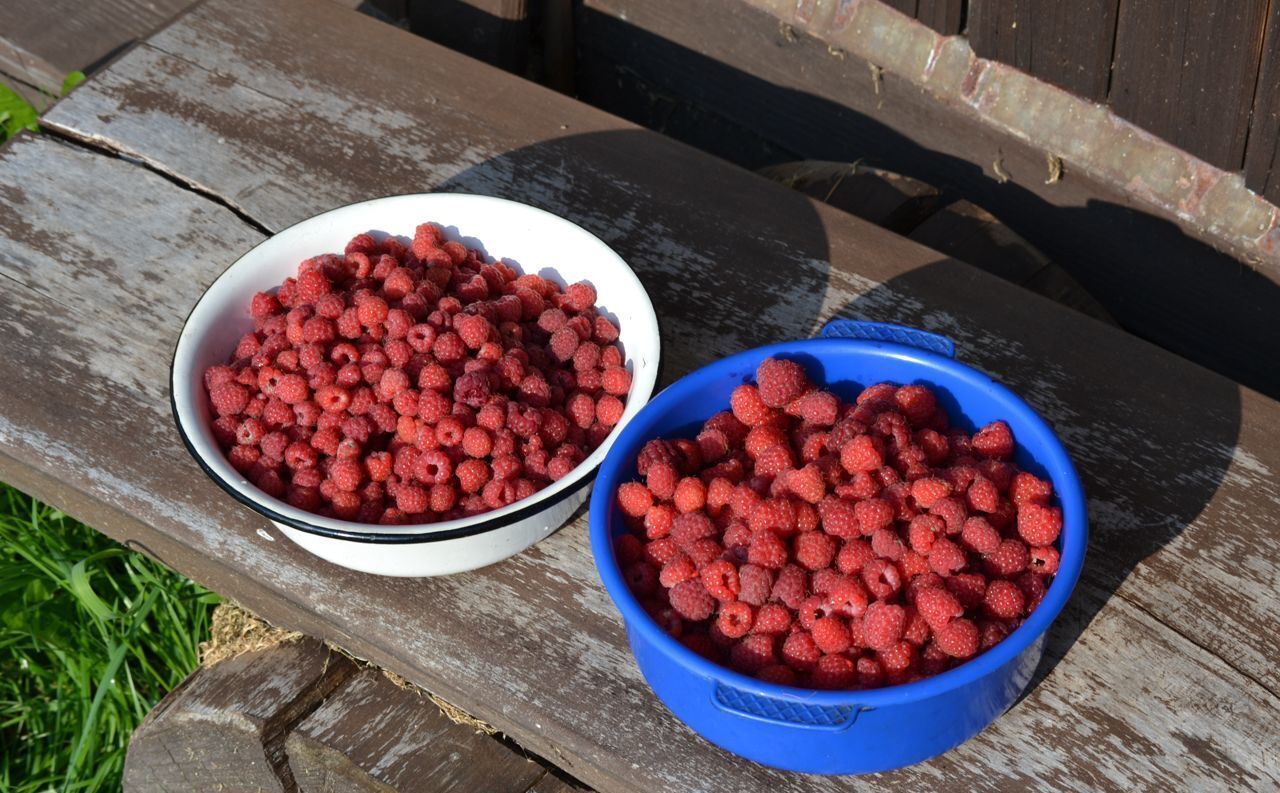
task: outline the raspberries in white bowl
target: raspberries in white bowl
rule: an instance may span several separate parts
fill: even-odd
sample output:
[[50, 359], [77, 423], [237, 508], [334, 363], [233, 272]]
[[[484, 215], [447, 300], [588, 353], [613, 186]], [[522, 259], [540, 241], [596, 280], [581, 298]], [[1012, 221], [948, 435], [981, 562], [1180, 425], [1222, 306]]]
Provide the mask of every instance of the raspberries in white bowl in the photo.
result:
[[528, 497], [569, 473], [595, 449], [621, 419], [631, 384], [614, 322], [596, 310], [596, 289], [584, 280], [563, 288], [538, 274], [521, 275], [503, 262], [488, 262], [479, 250], [446, 239], [439, 225], [419, 224], [409, 246], [392, 237], [354, 236], [341, 252], [307, 257], [276, 290], [256, 292], [249, 304], [254, 326], [240, 338], [226, 363], [207, 367], [203, 378], [214, 413], [213, 432], [231, 464], [262, 491], [305, 511], [350, 521], [385, 524], [424, 524], [478, 515]]
[[326, 559], [355, 569], [391, 575], [437, 575], [472, 569], [515, 554], [560, 527], [585, 499], [593, 472], [617, 433], [653, 393], [660, 353], [656, 319], [647, 292], [624, 261], [596, 237], [564, 219], [530, 206], [491, 197], [456, 194], [416, 194], [375, 199], [329, 211], [285, 229], [246, 253], [210, 285], [191, 312], [175, 349], [172, 378], [174, 414], [182, 439], [206, 473], [227, 493], [272, 521], [286, 536]]

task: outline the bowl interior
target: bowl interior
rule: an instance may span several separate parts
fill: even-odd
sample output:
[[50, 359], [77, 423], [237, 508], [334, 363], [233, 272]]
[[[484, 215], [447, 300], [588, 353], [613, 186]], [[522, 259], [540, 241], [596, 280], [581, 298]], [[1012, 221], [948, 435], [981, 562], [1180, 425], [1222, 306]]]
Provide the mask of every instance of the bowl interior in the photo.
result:
[[[304, 530], [320, 528], [346, 533], [367, 531], [385, 534], [438, 534], [481, 521], [494, 522], [525, 508], [528, 502], [549, 499], [579, 484], [599, 464], [613, 440], [650, 397], [656, 381], [660, 342], [655, 314], [645, 289], [625, 262], [598, 238], [569, 221], [528, 205], [486, 196], [440, 193], [385, 197], [342, 207], [303, 221], [280, 232], [243, 255], [214, 281], [193, 309], [179, 337], [173, 361], [173, 402], [179, 425], [189, 446], [212, 476], [244, 502], [269, 509], [272, 518]], [[305, 258], [327, 252], [341, 253], [347, 242], [358, 233], [398, 237], [409, 243], [416, 225], [430, 221], [443, 226], [447, 238], [481, 250], [491, 259], [501, 259], [522, 273], [536, 273], [562, 285], [587, 280], [597, 289], [599, 310], [618, 324], [625, 363], [633, 378], [623, 418], [610, 437], [570, 474], [525, 500], [475, 517], [421, 526], [367, 526], [304, 512], [264, 494], [229, 465], [212, 435], [210, 407], [201, 382], [206, 367], [226, 361], [239, 338], [253, 328], [248, 306], [254, 292], [274, 290]]]
[[926, 385], [933, 390], [954, 424], [969, 432], [999, 418], [1009, 423], [1018, 445], [1015, 461], [1019, 467], [1051, 480], [1064, 515], [1064, 530], [1059, 542], [1062, 563], [1045, 599], [1024, 624], [996, 647], [941, 675], [911, 684], [859, 692], [808, 692], [809, 701], [855, 699], [864, 703], [910, 698], [997, 667], [1031, 643], [1059, 613], [1078, 577], [1086, 544], [1085, 504], [1079, 481], [1066, 453], [1050, 427], [1018, 396], [978, 371], [937, 355], [894, 344], [838, 339], [817, 339], [760, 347], [715, 362], [681, 379], [656, 396], [617, 439], [598, 477], [592, 501], [591, 532], [596, 561], [609, 592], [631, 627], [676, 654], [691, 668], [773, 696], [793, 696], [804, 690], [763, 683], [707, 661], [668, 636], [643, 610], [622, 579], [612, 549], [612, 538], [627, 531], [614, 497], [618, 485], [636, 477], [635, 458], [643, 444], [653, 438], [692, 437], [707, 417], [728, 408], [730, 392], [740, 384], [753, 380], [756, 368], [765, 357], [776, 356], [801, 362], [812, 380], [851, 402], [866, 385], [884, 382]]

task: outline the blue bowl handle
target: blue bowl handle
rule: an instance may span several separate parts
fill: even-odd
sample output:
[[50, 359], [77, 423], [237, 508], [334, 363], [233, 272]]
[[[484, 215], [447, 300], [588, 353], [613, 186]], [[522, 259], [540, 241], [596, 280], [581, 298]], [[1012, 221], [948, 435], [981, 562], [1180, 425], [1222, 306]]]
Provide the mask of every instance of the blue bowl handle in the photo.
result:
[[713, 682], [712, 701], [718, 709], [737, 716], [788, 727], [794, 727], [831, 732], [838, 732], [849, 728], [855, 721], [859, 712], [866, 709], [854, 704], [842, 705], [819, 705], [807, 703], [800, 699], [787, 699], [770, 697], [733, 687], [717, 681]]
[[944, 336], [896, 324], [843, 319], [834, 319], [825, 324], [819, 335], [822, 338], [845, 338], [896, 343], [911, 346], [951, 358], [955, 358], [955, 348], [953, 342]]

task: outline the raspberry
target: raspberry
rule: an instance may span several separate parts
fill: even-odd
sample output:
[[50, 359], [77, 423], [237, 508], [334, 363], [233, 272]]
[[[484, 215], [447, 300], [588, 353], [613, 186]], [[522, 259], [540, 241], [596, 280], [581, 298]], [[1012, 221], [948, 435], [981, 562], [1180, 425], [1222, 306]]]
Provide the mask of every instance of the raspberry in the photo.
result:
[[711, 562], [701, 569], [700, 576], [704, 587], [711, 596], [718, 600], [726, 602], [735, 600], [741, 591], [741, 586], [738, 569], [730, 562], [722, 559]]
[[767, 450], [776, 447], [781, 447], [789, 449], [789, 440], [785, 432], [777, 426], [772, 424], [764, 424], [751, 428], [744, 440], [744, 449], [749, 457], [754, 460]]
[[730, 650], [730, 663], [735, 669], [748, 673], [754, 673], [776, 663], [775, 646], [774, 638], [770, 635], [764, 634], [750, 634], [738, 641]]
[[999, 491], [993, 482], [985, 477], [978, 474], [973, 480], [965, 493], [967, 502], [970, 508], [976, 511], [990, 513], [996, 511], [999, 501]]
[[1051, 483], [1026, 472], [1017, 472], [1012, 479], [1009, 491], [1009, 497], [1015, 506], [1021, 507], [1026, 504], [1031, 503], [1044, 504], [1052, 494], [1052, 487]]
[[748, 604], [738, 601], [732, 601], [721, 606], [716, 622], [719, 629], [723, 634], [731, 638], [738, 638], [744, 636], [751, 631], [754, 619], [752, 607]]
[[911, 549], [920, 554], [927, 556], [938, 538], [943, 535], [945, 528], [945, 522], [936, 515], [918, 515], [909, 522], [907, 536]]
[[792, 617], [791, 612], [786, 606], [776, 603], [767, 603], [759, 607], [755, 613], [752, 632], [776, 635], [782, 635], [788, 633], [792, 625]]
[[671, 538], [679, 547], [684, 548], [699, 540], [716, 536], [717, 532], [714, 524], [705, 514], [694, 512], [681, 514], [675, 517], [671, 531]]
[[[807, 577], [803, 569], [795, 565], [789, 564], [782, 567], [773, 585], [769, 596], [771, 600], [781, 602], [789, 608], [797, 608], [804, 601], [807, 594]], [[755, 560], [751, 562], [758, 564]]]
[[845, 577], [836, 582], [825, 595], [823, 603], [828, 613], [848, 618], [856, 618], [861, 616], [865, 611], [870, 599], [866, 589], [858, 579]]
[[1031, 548], [1029, 554], [1029, 568], [1033, 571], [1048, 575], [1055, 574], [1059, 568], [1060, 560], [1060, 553], [1056, 547], [1051, 546], [1039, 546]]
[[877, 650], [877, 659], [886, 673], [887, 682], [894, 683], [905, 682], [904, 676], [916, 663], [916, 651], [914, 646], [906, 641], [898, 641], [888, 646]]
[[670, 537], [665, 537], [660, 540], [653, 540], [644, 545], [644, 559], [655, 568], [660, 570], [680, 553], [680, 547]]
[[1010, 630], [1004, 623], [996, 622], [984, 621], [979, 623], [980, 639], [979, 645], [982, 650], [988, 650], [1008, 636]]
[[807, 672], [813, 670], [823, 655], [810, 633], [802, 630], [789, 635], [783, 643], [781, 651], [782, 660], [790, 668], [799, 672]]
[[755, 505], [747, 516], [748, 524], [754, 532], [771, 531], [782, 537], [791, 535], [796, 530], [796, 515], [794, 505], [787, 499], [770, 498]]
[[999, 579], [993, 581], [988, 585], [983, 600], [983, 604], [987, 613], [995, 619], [1012, 620], [1022, 616], [1026, 603], [1026, 598], [1021, 589], [1011, 581]]
[[649, 489], [657, 499], [668, 500], [673, 496], [678, 480], [678, 475], [674, 466], [668, 463], [658, 463], [649, 467], [646, 482]]
[[901, 538], [896, 531], [888, 528], [876, 530], [871, 536], [871, 547], [877, 556], [895, 562], [901, 559], [906, 549], [902, 542]]
[[962, 503], [954, 497], [939, 499], [929, 510], [930, 514], [935, 515], [943, 519], [945, 523], [945, 533], [949, 535], [962, 533], [963, 524], [967, 518], [967, 511]]
[[828, 615], [828, 609], [824, 597], [820, 595], [814, 595], [803, 600], [796, 609], [796, 620], [803, 629], [810, 630], [818, 619]]
[[761, 606], [769, 599], [774, 581], [774, 575], [767, 569], [754, 564], [746, 564], [738, 568], [738, 573], [740, 585], [739, 599], [755, 606]]
[[810, 631], [816, 645], [825, 653], [834, 654], [843, 652], [850, 647], [850, 638], [849, 631], [844, 622], [836, 617], [827, 616], [817, 619]]
[[767, 358], [758, 366], [756, 379], [760, 397], [764, 404], [776, 408], [784, 407], [811, 389], [812, 385], [802, 367], [797, 362], [781, 359]]
[[894, 510], [890, 503], [884, 499], [876, 498], [859, 502], [854, 506], [860, 530], [863, 535], [871, 535], [877, 530], [890, 526], [894, 519]]
[[936, 399], [933, 394], [928, 388], [917, 385], [905, 385], [896, 389], [893, 398], [897, 408], [912, 424], [923, 425], [932, 417], [937, 407]]
[[659, 583], [664, 587], [669, 589], [685, 581], [693, 580], [699, 576], [696, 565], [687, 555], [678, 554], [663, 566], [659, 574]]
[[215, 412], [220, 416], [229, 416], [238, 414], [244, 410], [249, 400], [249, 393], [243, 386], [233, 382], [229, 382], [216, 387], [210, 392], [210, 399]]
[[680, 513], [687, 513], [702, 510], [706, 503], [706, 488], [701, 479], [694, 477], [685, 477], [679, 481], [675, 489], [673, 497], [673, 504]]
[[910, 644], [917, 647], [924, 645], [929, 640], [932, 631], [929, 623], [916, 608], [908, 606], [905, 610], [907, 614], [906, 628], [904, 629], [903, 638]]
[[961, 659], [971, 657], [977, 652], [979, 644], [979, 633], [975, 623], [965, 618], [959, 618], [952, 621], [943, 628], [935, 632], [934, 640], [939, 650], [950, 656]]
[[364, 473], [360, 463], [350, 460], [340, 460], [333, 463], [329, 468], [328, 477], [339, 491], [352, 492], [358, 489], [364, 478]]
[[1030, 546], [1048, 546], [1057, 540], [1063, 525], [1061, 510], [1055, 507], [1048, 507], [1032, 502], [1027, 502], [1017, 510], [1017, 532]]
[[939, 478], [928, 477], [915, 480], [911, 485], [911, 494], [917, 505], [923, 509], [927, 509], [935, 504], [939, 500], [950, 495], [952, 489], [949, 483]]
[[629, 372], [621, 366], [612, 366], [604, 369], [602, 376], [602, 387], [607, 393], [617, 396], [625, 396], [630, 390], [632, 378]]
[[396, 489], [395, 494], [396, 507], [406, 513], [426, 512], [430, 505], [428, 491], [420, 486], [403, 484]]
[[596, 417], [604, 427], [613, 427], [621, 421], [625, 408], [623, 403], [615, 396], [607, 394], [600, 397], [596, 404]]
[[840, 459], [842, 467], [850, 473], [867, 472], [879, 470], [884, 464], [883, 453], [876, 443], [875, 439], [868, 435], [859, 435], [841, 448]]
[[599, 344], [604, 345], [611, 344], [619, 339], [619, 328], [610, 320], [603, 316], [597, 316], [594, 321], [593, 326], [593, 339]]
[[902, 576], [897, 567], [890, 561], [876, 558], [866, 563], [862, 570], [862, 580], [867, 589], [874, 597], [882, 599], [890, 597], [902, 587]]
[[952, 541], [944, 537], [937, 540], [927, 557], [930, 569], [939, 574], [945, 576], [951, 575], [963, 568], [967, 563], [967, 559], [962, 549]]
[[834, 589], [837, 585], [843, 581], [845, 577], [837, 571], [833, 569], [825, 569], [812, 572], [810, 576], [810, 588], [815, 594], [826, 595]]
[[636, 482], [628, 482], [619, 486], [617, 493], [617, 501], [624, 514], [634, 517], [643, 517], [653, 505], [653, 494], [643, 485]]
[[992, 459], [987, 459], [979, 462], [977, 466], [979, 472], [993, 482], [999, 492], [1006, 492], [1011, 486], [1014, 470], [1010, 464]]
[[805, 532], [797, 536], [794, 541], [794, 556], [797, 563], [810, 570], [817, 570], [829, 567], [837, 551], [837, 540], [832, 536], [819, 532]]
[[1004, 539], [993, 553], [984, 555], [984, 566], [991, 575], [1003, 578], [1011, 578], [1026, 569], [1029, 559], [1027, 547], [1023, 542], [1013, 539]]
[[827, 534], [844, 539], [850, 539], [859, 535], [861, 530], [855, 505], [839, 498], [831, 497], [826, 497], [819, 502], [817, 506], [819, 516], [823, 529]]
[[462, 461], [455, 467], [455, 475], [458, 480], [460, 489], [465, 493], [478, 493], [490, 479], [491, 475], [489, 467], [483, 460], [471, 458]]
[[733, 416], [747, 426], [758, 426], [764, 424], [772, 414], [771, 409], [764, 402], [755, 386], [749, 384], [736, 387], [729, 398]]
[[909, 579], [931, 572], [931, 569], [926, 557], [910, 549], [905, 549], [901, 557], [896, 563], [904, 578]]
[[677, 514], [673, 506], [665, 504], [654, 504], [644, 516], [644, 522], [645, 532], [648, 539], [659, 539], [669, 536], [673, 528]]
[[786, 406], [786, 412], [790, 415], [794, 416], [811, 425], [829, 427], [835, 424], [838, 415], [839, 401], [835, 395], [829, 392], [815, 390], [801, 396]]
[[901, 639], [906, 627], [906, 612], [902, 607], [877, 601], [868, 606], [863, 618], [863, 632], [867, 646], [877, 650], [884, 650], [891, 647]]
[[1000, 533], [985, 518], [979, 517], [972, 517], [965, 521], [960, 537], [962, 543], [971, 550], [980, 554], [990, 554], [997, 549], [1001, 541]]
[[955, 596], [962, 606], [967, 609], [974, 608], [982, 603], [986, 593], [987, 581], [981, 574], [973, 573], [961, 573], [948, 577], [945, 581], [946, 588]]
[[786, 563], [788, 558], [786, 545], [773, 531], [763, 530], [754, 533], [748, 549], [748, 559], [751, 564], [770, 569], [782, 569]]
[[794, 455], [791, 449], [786, 444], [777, 444], [763, 451], [756, 457], [755, 466], [756, 473], [761, 476], [776, 477], [794, 468], [795, 462]]
[[1029, 613], [1039, 606], [1048, 589], [1045, 577], [1028, 569], [1016, 577], [1015, 582], [1022, 591], [1027, 600], [1026, 608]]
[[866, 564], [876, 557], [868, 541], [860, 539], [851, 539], [844, 542], [839, 551], [836, 558], [836, 566], [839, 571], [846, 575], [860, 574]]
[[301, 273], [297, 280], [296, 300], [303, 303], [313, 303], [331, 291], [332, 286], [324, 274], [315, 270]]
[[1000, 460], [1009, 458], [1012, 454], [1014, 449], [1014, 441], [1011, 430], [1004, 421], [995, 421], [981, 428], [972, 438], [973, 450], [983, 457]]
[[934, 587], [928, 587], [917, 591], [915, 599], [915, 607], [931, 629], [938, 630], [950, 623], [954, 619], [963, 616], [964, 610], [959, 601], [953, 594], [945, 589]]
[[834, 690], [848, 688], [853, 685], [857, 678], [856, 669], [853, 661], [842, 655], [823, 655], [817, 662], [810, 676], [810, 684], [813, 688]]
[[570, 284], [564, 291], [563, 304], [571, 310], [577, 313], [581, 313], [593, 308], [597, 298], [596, 289], [586, 281]]
[[810, 464], [798, 469], [793, 469], [786, 472], [783, 482], [786, 489], [791, 493], [809, 503], [816, 504], [822, 501], [826, 493], [826, 483], [819, 468], [815, 465]]

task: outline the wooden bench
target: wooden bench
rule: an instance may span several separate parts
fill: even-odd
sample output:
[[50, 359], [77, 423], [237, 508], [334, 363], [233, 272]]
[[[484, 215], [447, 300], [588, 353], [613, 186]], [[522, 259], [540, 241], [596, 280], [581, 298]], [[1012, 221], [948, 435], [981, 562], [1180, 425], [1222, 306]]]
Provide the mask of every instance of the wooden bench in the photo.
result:
[[168, 791], [239, 790], [281, 793], [390, 793], [430, 790], [434, 793], [568, 793], [577, 789], [533, 758], [493, 736], [488, 725], [447, 714], [421, 690], [391, 678], [376, 668], [365, 668], [313, 638], [296, 636], [276, 644], [240, 653], [198, 669], [152, 711], [131, 738], [123, 785], [131, 793], [164, 793]]
[[[208, 0], [100, 73], [45, 115], [46, 136], [23, 135], [0, 151], [0, 323], [7, 346], [0, 360], [0, 476], [245, 604], [270, 619], [348, 648], [455, 703], [594, 788], [607, 791], [720, 790], [1024, 789], [1037, 783], [1063, 790], [1273, 788], [1280, 780], [1280, 648], [1276, 645], [1280, 405], [1151, 345], [765, 179], [395, 29], [319, 0]], [[1081, 469], [1090, 498], [1093, 539], [1083, 579], [1049, 638], [1047, 657], [1028, 695], [979, 737], [931, 762], [871, 778], [839, 779], [792, 776], [748, 763], [711, 746], [671, 717], [638, 676], [616, 613], [596, 579], [582, 516], [528, 552], [488, 569], [436, 580], [392, 580], [337, 569], [304, 553], [205, 479], [183, 450], [169, 419], [166, 370], [178, 327], [205, 285], [243, 250], [292, 222], [350, 200], [420, 190], [457, 190], [505, 195], [562, 214], [602, 237], [633, 265], [661, 313], [667, 381], [711, 359], [768, 341], [809, 335], [831, 316], [849, 316], [912, 324], [954, 337], [961, 357], [1011, 384], [1054, 423]]]

